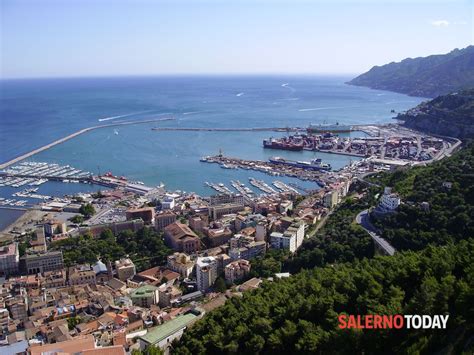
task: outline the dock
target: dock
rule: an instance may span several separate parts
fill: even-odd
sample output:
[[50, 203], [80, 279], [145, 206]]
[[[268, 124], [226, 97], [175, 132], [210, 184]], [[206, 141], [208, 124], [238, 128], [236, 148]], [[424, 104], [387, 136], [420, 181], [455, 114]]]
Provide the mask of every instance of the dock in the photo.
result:
[[[325, 186], [330, 180], [330, 173], [321, 170], [319, 171], [309, 170], [297, 167], [283, 165], [281, 164], [275, 164], [268, 161], [254, 160], [248, 160], [237, 158], [227, 157], [219, 154], [215, 156], [209, 156], [201, 158], [200, 162], [212, 163], [216, 163], [220, 165], [234, 166], [239, 169], [259, 171], [274, 176], [285, 176], [298, 178], [302, 180], [313, 181], [321, 186]], [[267, 185], [263, 191], [273, 193], [274, 189]]]
[[307, 129], [300, 127], [265, 127], [243, 128], [213, 128], [191, 127], [155, 127], [150, 130], [159, 131], [203, 131], [214, 132], [212, 131], [219, 132], [260, 132], [264, 131], [283, 132], [295, 132], [304, 131]]

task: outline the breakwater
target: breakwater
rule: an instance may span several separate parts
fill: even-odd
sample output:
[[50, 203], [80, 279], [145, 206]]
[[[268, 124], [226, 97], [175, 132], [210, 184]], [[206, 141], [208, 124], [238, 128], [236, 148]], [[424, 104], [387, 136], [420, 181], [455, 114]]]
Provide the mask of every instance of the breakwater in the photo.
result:
[[75, 132], [69, 135], [54, 141], [45, 145], [14, 158], [1, 164], [0, 165], [0, 170], [7, 168], [7, 167], [25, 159], [69, 140], [90, 131], [109, 127], [131, 125], [150, 123], [161, 121], [175, 120], [172, 118], [161, 118], [159, 119], [151, 119], [136, 121], [131, 121], [119, 122], [88, 127]]

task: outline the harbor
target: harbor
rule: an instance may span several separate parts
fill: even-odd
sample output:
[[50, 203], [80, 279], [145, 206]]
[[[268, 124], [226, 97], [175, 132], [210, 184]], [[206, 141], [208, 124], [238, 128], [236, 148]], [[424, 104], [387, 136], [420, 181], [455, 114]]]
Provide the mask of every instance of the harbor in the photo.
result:
[[[274, 176], [283, 176], [294, 177], [303, 180], [307, 180], [316, 182], [321, 186], [325, 186], [325, 174], [323, 170], [312, 170], [301, 167], [275, 163], [271, 161], [249, 160], [229, 157], [219, 154], [219, 155], [203, 157], [199, 161], [212, 164], [218, 164], [221, 166], [232, 166], [239, 169], [257, 171]], [[254, 186], [266, 193], [273, 193], [276, 191], [265, 183], [263, 184], [257, 180], [253, 179], [248, 181]]]
[[[436, 159], [450, 149], [453, 142], [439, 137], [435, 137], [408, 129], [397, 124], [389, 124], [385, 125], [362, 125], [349, 127], [333, 125], [325, 132], [322, 125], [316, 126], [310, 125], [305, 132], [300, 132], [280, 138], [271, 137], [263, 140], [263, 147], [267, 149], [297, 151], [313, 151], [323, 153], [351, 156], [361, 158], [379, 159], [384, 162], [392, 160], [394, 164], [401, 163], [413, 163], [430, 161]], [[363, 137], [350, 137], [339, 134], [353, 130], [359, 130], [364, 132], [369, 136]]]

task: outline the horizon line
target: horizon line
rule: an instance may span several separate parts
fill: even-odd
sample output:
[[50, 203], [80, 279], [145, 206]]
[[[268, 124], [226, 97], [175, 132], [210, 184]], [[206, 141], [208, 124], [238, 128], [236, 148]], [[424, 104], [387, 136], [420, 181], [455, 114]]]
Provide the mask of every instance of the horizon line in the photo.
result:
[[62, 79], [88, 79], [111, 78], [141, 78], [164, 77], [240, 77], [253, 77], [292, 76], [357, 76], [362, 73], [344, 72], [332, 73], [324, 72], [265, 72], [231, 73], [220, 72], [218, 73], [166, 73], [144, 74], [127, 74], [81, 75], [59, 76], [24, 76], [0, 77], [0, 81], [27, 80]]

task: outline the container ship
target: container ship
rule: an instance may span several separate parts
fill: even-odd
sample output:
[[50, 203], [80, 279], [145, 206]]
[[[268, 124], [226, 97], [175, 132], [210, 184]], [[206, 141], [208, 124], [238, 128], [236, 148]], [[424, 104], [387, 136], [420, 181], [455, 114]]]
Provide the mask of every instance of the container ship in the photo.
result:
[[264, 139], [263, 142], [263, 146], [264, 148], [275, 149], [286, 150], [295, 151], [299, 151], [303, 150], [304, 146], [303, 142], [299, 143], [288, 141], [284, 139], [275, 139], [272, 138], [268, 139]]
[[297, 161], [289, 160], [279, 157], [274, 157], [269, 159], [269, 162], [276, 164], [283, 165], [292, 166], [308, 170], [331, 170], [331, 165], [327, 163], [323, 163], [321, 159], [319, 158], [313, 159], [309, 162], [305, 161]]
[[342, 125], [338, 123], [334, 124], [328, 124], [324, 123], [322, 124], [310, 124], [307, 130], [310, 133], [328, 133], [326, 132], [337, 133], [349, 132], [352, 130], [351, 126], [347, 125]]

